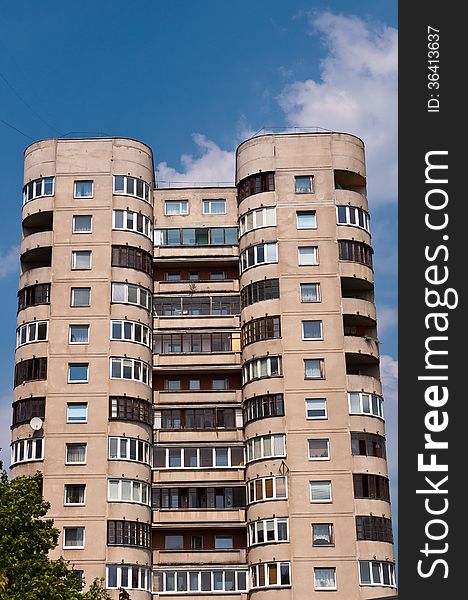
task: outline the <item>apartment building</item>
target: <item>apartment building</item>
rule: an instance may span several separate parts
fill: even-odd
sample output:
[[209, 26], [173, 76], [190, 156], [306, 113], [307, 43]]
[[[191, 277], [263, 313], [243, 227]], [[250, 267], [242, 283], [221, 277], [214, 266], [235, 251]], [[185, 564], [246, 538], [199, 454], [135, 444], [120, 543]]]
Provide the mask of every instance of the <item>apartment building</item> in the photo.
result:
[[26, 149], [12, 434], [12, 476], [44, 472], [44, 495], [51, 504], [50, 515], [62, 532], [53, 557], [64, 556], [87, 583], [102, 576], [114, 599], [124, 587], [134, 600], [196, 598], [226, 595], [236, 600], [299, 600], [331, 594], [338, 600], [355, 600], [395, 596], [395, 574], [372, 262], [363, 142], [352, 135], [339, 133], [265, 134], [244, 141], [237, 150], [235, 187], [158, 187], [155, 182], [152, 150], [131, 138], [40, 140]]

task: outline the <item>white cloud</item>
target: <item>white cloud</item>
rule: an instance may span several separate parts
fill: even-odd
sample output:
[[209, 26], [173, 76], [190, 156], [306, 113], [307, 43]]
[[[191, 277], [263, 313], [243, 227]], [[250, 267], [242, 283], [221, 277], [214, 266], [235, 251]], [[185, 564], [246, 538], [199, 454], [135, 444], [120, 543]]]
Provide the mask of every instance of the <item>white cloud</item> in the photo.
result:
[[0, 250], [0, 279], [6, 277], [11, 274], [17, 271], [19, 267], [19, 245], [13, 245], [5, 252]]
[[373, 202], [396, 201], [397, 177], [397, 29], [369, 23], [360, 18], [337, 15], [328, 12], [310, 16], [312, 32], [321, 36], [328, 50], [328, 55], [320, 62], [320, 80], [297, 81], [286, 86], [278, 98], [289, 124], [303, 127], [318, 126], [332, 130], [353, 133], [362, 138], [366, 144], [367, 167], [369, 178], [369, 194]]
[[389, 355], [383, 355], [381, 358], [381, 375], [384, 399], [385, 400], [384, 407], [386, 424], [388, 459], [391, 476], [396, 482], [397, 474], [397, 446], [398, 424], [398, 362]]
[[378, 331], [380, 336], [385, 332], [389, 331], [388, 330], [396, 327], [398, 323], [398, 313], [397, 308], [393, 306], [383, 305], [379, 305], [377, 313], [378, 321]]

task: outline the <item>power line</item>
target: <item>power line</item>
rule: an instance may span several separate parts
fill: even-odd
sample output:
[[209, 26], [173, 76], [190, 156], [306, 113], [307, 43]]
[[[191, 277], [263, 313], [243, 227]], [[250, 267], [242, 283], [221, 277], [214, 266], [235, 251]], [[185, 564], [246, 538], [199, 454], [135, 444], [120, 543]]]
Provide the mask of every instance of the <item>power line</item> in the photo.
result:
[[0, 122], [7, 126], [16, 131], [27, 138], [33, 141], [36, 139], [26, 134], [14, 126], [7, 122], [2, 119], [0, 119]]

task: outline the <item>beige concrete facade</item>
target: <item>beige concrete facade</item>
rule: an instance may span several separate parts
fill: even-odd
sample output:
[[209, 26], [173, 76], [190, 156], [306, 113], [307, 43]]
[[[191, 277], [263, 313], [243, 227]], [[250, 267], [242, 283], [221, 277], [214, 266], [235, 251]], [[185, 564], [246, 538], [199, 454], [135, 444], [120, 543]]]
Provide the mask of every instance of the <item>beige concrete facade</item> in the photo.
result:
[[[152, 152], [146, 145], [131, 139], [45, 140], [26, 149], [17, 350], [12, 437], [13, 476], [43, 471], [45, 496], [51, 503], [50, 515], [62, 531], [54, 557], [62, 555], [84, 574], [86, 583], [103, 576], [116, 599], [119, 586], [128, 588], [132, 598], [201, 598], [225, 594], [236, 599], [300, 600], [330, 593], [339, 600], [360, 600], [394, 595], [393, 549], [382, 404], [363, 142], [347, 133], [262, 135], [245, 141], [236, 152], [236, 188], [155, 188]], [[42, 418], [36, 431], [31, 417]]]

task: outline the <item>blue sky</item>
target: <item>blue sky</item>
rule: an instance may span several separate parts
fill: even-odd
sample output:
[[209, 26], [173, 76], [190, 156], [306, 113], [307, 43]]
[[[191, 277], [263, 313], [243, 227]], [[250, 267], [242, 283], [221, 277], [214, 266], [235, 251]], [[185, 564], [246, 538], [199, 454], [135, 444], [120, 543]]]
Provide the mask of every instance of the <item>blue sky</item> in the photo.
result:
[[2, 336], [0, 342], [0, 446], [8, 444], [13, 372], [18, 271], [17, 248], [20, 237], [23, 148], [34, 140], [73, 133], [76, 137], [99, 134], [134, 137], [148, 143], [154, 151], [158, 178], [179, 181], [229, 181], [233, 174], [233, 150], [243, 138], [266, 126], [317, 126], [361, 135], [367, 146], [369, 193], [375, 254], [376, 290], [387, 413], [387, 423], [393, 487], [396, 480], [396, 392], [397, 354], [396, 333], [397, 257], [396, 158], [396, 44], [397, 4], [395, 0], [316, 2], [268, 0], [173, 0], [167, 3], [156, 0], [81, 0], [77, 2], [58, 0], [19, 0], [3, 4], [0, 25], [0, 147], [2, 218], [0, 222], [0, 267]]

